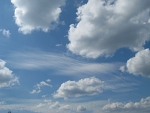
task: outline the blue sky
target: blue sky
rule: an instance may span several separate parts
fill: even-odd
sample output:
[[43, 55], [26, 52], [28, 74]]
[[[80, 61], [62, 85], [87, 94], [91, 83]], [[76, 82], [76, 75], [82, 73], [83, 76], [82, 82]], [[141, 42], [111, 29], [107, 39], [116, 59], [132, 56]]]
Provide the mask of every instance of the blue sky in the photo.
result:
[[14, 113], [45, 113], [49, 112], [54, 113], [121, 113], [149, 113], [150, 109], [150, 41], [150, 12], [150, 0], [75, 0], [9, 0], [2, 0], [0, 3], [0, 82], [0, 112], [7, 112], [10, 110]]

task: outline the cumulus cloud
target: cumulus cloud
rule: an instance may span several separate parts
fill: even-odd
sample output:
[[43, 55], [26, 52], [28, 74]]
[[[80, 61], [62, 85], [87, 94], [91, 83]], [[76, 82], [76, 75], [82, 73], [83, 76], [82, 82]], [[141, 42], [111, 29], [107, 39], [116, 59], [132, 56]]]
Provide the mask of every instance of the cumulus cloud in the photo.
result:
[[87, 4], [85, 4], [79, 7], [77, 13], [77, 17], [78, 23], [76, 24], [71, 24], [69, 29], [68, 36], [70, 42], [67, 46], [68, 49], [74, 53], [80, 55], [91, 58], [96, 58], [103, 55], [108, 56], [113, 54], [116, 50], [120, 48], [127, 47], [134, 51], [140, 51], [147, 40], [148, 42], [149, 38], [150, 32], [149, 34], [150, 26], [149, 28], [150, 20], [149, 11], [150, 5], [150, 1], [148, 0], [115, 0], [88, 0]]
[[[35, 94], [33, 93], [40, 93], [41, 91], [41, 87], [48, 86], [46, 87], [51, 87], [53, 86], [43, 81], [40, 82], [40, 83], [34, 86], [36, 88], [34, 89], [29, 93]], [[48, 82], [50, 82], [50, 79], [47, 79], [49, 80], [45, 80]]]
[[77, 111], [80, 112], [86, 111], [86, 108], [80, 105], [80, 106], [77, 107]]
[[0, 59], [0, 88], [5, 87], [7, 87], [16, 84], [14, 83], [19, 83], [18, 77], [14, 76], [11, 70], [5, 66], [6, 62]]
[[[148, 77], [150, 77], [150, 50], [148, 49], [144, 49], [146, 50], [142, 50], [138, 52], [135, 56], [135, 57], [132, 58], [127, 61], [126, 66], [123, 67], [127, 69], [126, 70], [130, 73], [134, 74], [135, 75], [140, 75]], [[123, 72], [125, 69], [122, 69]]]
[[105, 82], [100, 80], [100, 79], [93, 77], [89, 78], [82, 79], [76, 82], [77, 81], [68, 81], [62, 84], [61, 85], [59, 88], [53, 96], [55, 98], [60, 98], [75, 97], [73, 96], [77, 97], [87, 95], [96, 95], [103, 92], [104, 83]]
[[8, 38], [9, 38], [11, 34], [9, 30], [4, 29], [0, 29], [0, 32], [2, 32], [2, 34]]
[[15, 7], [14, 17], [15, 19], [16, 24], [19, 26], [19, 31], [25, 34], [31, 33], [34, 30], [41, 30], [45, 32], [46, 32], [50, 29], [53, 29], [58, 22], [60, 13], [61, 13], [61, 8], [59, 8], [65, 4], [65, 0], [31, 0], [11, 0], [11, 2]]
[[136, 113], [149, 113], [150, 109], [150, 97], [148, 97], [144, 99], [143, 98], [138, 102], [132, 102], [124, 103], [120, 102], [110, 103], [108, 104], [103, 107], [103, 110], [111, 112], [109, 111], [113, 112], [118, 113], [125, 113], [129, 112]]

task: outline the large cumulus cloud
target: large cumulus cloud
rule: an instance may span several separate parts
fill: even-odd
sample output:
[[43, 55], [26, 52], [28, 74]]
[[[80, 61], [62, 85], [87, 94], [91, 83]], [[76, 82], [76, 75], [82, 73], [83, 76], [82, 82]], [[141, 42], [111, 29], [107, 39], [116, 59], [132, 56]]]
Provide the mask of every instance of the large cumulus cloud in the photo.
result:
[[47, 31], [50, 29], [53, 29], [54, 27], [58, 22], [59, 16], [61, 12], [61, 6], [64, 5], [65, 0], [11, 0], [11, 2], [15, 7], [14, 17], [15, 19], [16, 24], [19, 26], [19, 31], [25, 34], [30, 33], [34, 30], [38, 30], [41, 29], [41, 30], [46, 32]]
[[69, 50], [76, 54], [91, 58], [96, 58], [100, 56], [106, 55], [107, 56], [113, 54], [116, 50], [120, 48], [127, 47], [134, 51], [138, 51], [142, 49], [144, 44], [145, 44], [145, 41], [149, 40], [149, 34], [150, 26], [149, 28], [150, 20], [149, 15], [150, 1], [148, 0], [88, 0], [87, 4], [83, 5], [79, 7], [77, 13], [77, 18], [78, 22], [79, 23], [70, 25], [70, 28], [68, 33], [68, 37], [70, 42], [67, 46]]

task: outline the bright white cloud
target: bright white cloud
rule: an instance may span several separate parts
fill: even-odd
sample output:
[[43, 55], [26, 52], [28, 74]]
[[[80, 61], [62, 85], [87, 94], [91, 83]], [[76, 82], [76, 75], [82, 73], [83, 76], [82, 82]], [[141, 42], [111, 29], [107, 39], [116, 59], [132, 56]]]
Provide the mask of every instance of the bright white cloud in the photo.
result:
[[20, 0], [11, 0], [11, 2], [15, 7], [14, 17], [15, 19], [16, 24], [19, 26], [19, 31], [25, 34], [31, 33], [34, 30], [41, 30], [45, 32], [46, 32], [50, 29], [52, 29], [54, 28], [57, 23], [58, 25], [59, 16], [61, 12], [61, 8], [59, 8], [65, 4], [65, 0]]
[[145, 49], [145, 50], [140, 51], [135, 55], [136, 56], [132, 58], [127, 61], [126, 67], [123, 68], [127, 68], [127, 70], [128, 72], [133, 74], [136, 75], [140, 75], [148, 77], [150, 77], [150, 50], [149, 49]]
[[[43, 81], [42, 80], [39, 84], [35, 85], [35, 89], [33, 89], [30, 93], [34, 94], [35, 93], [40, 93], [41, 91], [41, 87], [48, 86], [46, 87], [51, 87], [53, 86]], [[50, 79], [48, 79], [47, 82], [50, 82]]]
[[105, 111], [107, 111], [117, 113], [125, 113], [129, 112], [136, 113], [149, 113], [150, 109], [150, 97], [148, 97], [144, 99], [143, 98], [138, 102], [132, 102], [124, 103], [120, 102], [110, 103], [104, 106], [103, 109]]
[[18, 77], [17, 77], [13, 75], [11, 70], [6, 67], [5, 66], [6, 62], [0, 59], [0, 88], [5, 87], [7, 87], [16, 84], [14, 83], [19, 83]]
[[74, 97], [89, 95], [96, 95], [103, 92], [104, 85], [104, 81], [101, 81], [100, 79], [93, 77], [89, 78], [82, 79], [76, 82], [77, 81], [68, 81], [64, 83], [62, 83], [58, 90], [57, 89], [56, 93], [54, 93], [53, 97], [56, 98], [65, 98], [72, 97], [76, 96]]
[[96, 58], [100, 56], [106, 55], [107, 56], [113, 54], [116, 50], [120, 48], [127, 47], [131, 49], [131, 50], [138, 51], [142, 49], [146, 41], [150, 39], [149, 37], [150, 33], [149, 31], [150, 29], [149, 24], [150, 18], [149, 14], [150, 2], [149, 0], [116, 0], [88, 0], [87, 4], [83, 5], [79, 7], [77, 13], [77, 18], [78, 22], [79, 23], [70, 25], [70, 28], [68, 33], [68, 37], [70, 41], [70, 42], [67, 46], [69, 50], [76, 54], [91, 58]]
[[9, 30], [4, 29], [0, 29], [0, 32], [2, 32], [2, 34], [8, 38], [9, 38], [11, 34]]

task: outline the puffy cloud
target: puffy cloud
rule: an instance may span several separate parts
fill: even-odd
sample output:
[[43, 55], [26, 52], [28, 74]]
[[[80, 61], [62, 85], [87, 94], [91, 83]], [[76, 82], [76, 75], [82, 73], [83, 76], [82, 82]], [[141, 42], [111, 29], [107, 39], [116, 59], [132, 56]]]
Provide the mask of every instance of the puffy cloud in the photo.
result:
[[[35, 85], [35, 88], [37, 89], [33, 89], [30, 93], [34, 94], [35, 93], [40, 93], [41, 91], [41, 87], [48, 86], [48, 87], [52, 87], [53, 86], [43, 81], [42, 80], [39, 84]], [[49, 80], [45, 80], [48, 82], [50, 82], [50, 79], [47, 79]]]
[[77, 109], [78, 112], [86, 111], [86, 108], [82, 106], [78, 106]]
[[39, 30], [39, 29], [45, 32], [46, 32], [50, 29], [53, 29], [58, 22], [59, 16], [61, 12], [61, 8], [60, 7], [65, 4], [65, 0], [54, 0], [56, 1], [50, 0], [32, 0], [33, 1], [29, 0], [11, 0], [11, 2], [15, 7], [14, 17], [15, 19], [16, 24], [19, 26], [19, 31], [20, 31], [25, 34], [30, 33], [34, 30]]
[[133, 102], [123, 103], [119, 102], [111, 103], [108, 104], [103, 107], [103, 110], [108, 111], [114, 112], [117, 113], [124, 113], [128, 112], [137, 113], [149, 113], [150, 109], [150, 97], [148, 97], [144, 99], [143, 98], [138, 102]]
[[9, 30], [4, 29], [0, 29], [0, 32], [2, 32], [2, 34], [8, 38], [9, 38], [11, 34]]
[[11, 70], [6, 67], [5, 66], [6, 62], [0, 59], [0, 88], [5, 87], [7, 87], [16, 84], [14, 83], [19, 83], [18, 77], [17, 77], [13, 75]]
[[71, 106], [69, 105], [63, 105], [65, 106], [61, 106], [59, 109], [59, 110], [68, 111], [66, 110], [71, 110]]
[[75, 97], [87, 95], [95, 95], [103, 92], [104, 83], [105, 82], [98, 79], [99, 78], [92, 77], [90, 78], [88, 78], [82, 79], [76, 82], [77, 81], [68, 81], [62, 84], [61, 85], [57, 91], [54, 95], [53, 94], [54, 98], [65, 98], [75, 96]]
[[135, 55], [136, 56], [128, 60], [125, 67], [123, 67], [127, 69], [126, 70], [130, 73], [134, 74], [135, 75], [140, 75], [148, 77], [150, 77], [150, 51], [149, 49], [145, 49], [145, 50], [140, 51]]
[[79, 7], [77, 13], [77, 18], [78, 22], [79, 23], [70, 25], [70, 28], [68, 33], [68, 37], [70, 42], [67, 46], [69, 50], [76, 54], [91, 58], [96, 58], [104, 55], [108, 56], [114, 53], [117, 49], [121, 48], [126, 47], [130, 48], [131, 50], [138, 51], [142, 49], [146, 41], [150, 39], [149, 37], [150, 33], [149, 32], [150, 28], [149, 26], [150, 22], [149, 11], [150, 5], [150, 1], [148, 0], [115, 0], [88, 0], [87, 4], [83, 5]]

